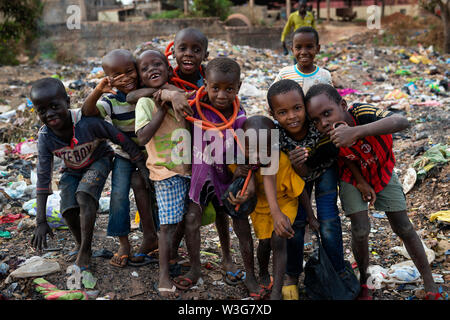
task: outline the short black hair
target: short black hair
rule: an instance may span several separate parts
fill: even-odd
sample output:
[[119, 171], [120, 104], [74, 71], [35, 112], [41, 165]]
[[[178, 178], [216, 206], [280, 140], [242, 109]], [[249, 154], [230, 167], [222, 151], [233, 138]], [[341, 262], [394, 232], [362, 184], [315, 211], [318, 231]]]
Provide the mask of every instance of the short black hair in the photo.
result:
[[102, 65], [108, 64], [112, 62], [114, 59], [119, 58], [128, 59], [133, 62], [135, 63], [136, 62], [135, 58], [132, 53], [128, 50], [124, 49], [116, 49], [109, 51], [102, 59]]
[[139, 64], [141, 59], [147, 54], [152, 53], [160, 56], [161, 60], [164, 62], [167, 67], [169, 67], [169, 63], [166, 57], [161, 51], [154, 49], [148, 49], [150, 50], [146, 50], [140, 53], [138, 57], [136, 59], [136, 64]]
[[336, 89], [332, 85], [328, 84], [320, 83], [322, 84], [317, 84], [312, 86], [308, 91], [305, 97], [305, 105], [314, 97], [319, 95], [324, 94], [332, 101], [339, 105], [341, 102], [343, 98], [342, 97]]
[[178, 38], [185, 34], [191, 33], [198, 37], [204, 48], [205, 52], [207, 51], [208, 47], [208, 39], [203, 32], [198, 29], [190, 27], [189, 27], [178, 31], [175, 36], [174, 40], [174, 44], [176, 43]]
[[316, 45], [319, 45], [319, 35], [317, 31], [317, 30], [312, 27], [308, 26], [302, 26], [304, 27], [300, 27], [295, 30], [292, 35], [292, 41], [297, 34], [302, 33], [312, 33], [314, 36], [316, 41]]
[[205, 70], [205, 78], [208, 79], [208, 75], [212, 72], [219, 72], [225, 74], [231, 74], [235, 76], [237, 81], [240, 81], [241, 69], [239, 64], [234, 60], [230, 58], [224, 57], [217, 57], [208, 62], [208, 63]]
[[52, 89], [55, 95], [60, 94], [63, 98], [67, 98], [68, 96], [64, 85], [60, 80], [55, 78], [47, 77], [48, 78], [43, 78], [38, 80], [33, 83], [31, 88], [30, 93], [31, 100], [37, 96], [35, 95], [39, 95], [39, 92], [48, 92]]
[[262, 115], [255, 115], [246, 119], [246, 120], [243, 125], [243, 129], [247, 130], [248, 129], [266, 129], [268, 130], [277, 128], [276, 127], [276, 126], [272, 119]]
[[296, 81], [289, 79], [283, 79], [281, 80], [276, 82], [272, 84], [267, 93], [267, 100], [270, 108], [273, 112], [273, 106], [271, 101], [273, 97], [274, 96], [292, 91], [297, 91], [301, 96], [304, 102], [305, 98], [304, 93], [301, 87]]

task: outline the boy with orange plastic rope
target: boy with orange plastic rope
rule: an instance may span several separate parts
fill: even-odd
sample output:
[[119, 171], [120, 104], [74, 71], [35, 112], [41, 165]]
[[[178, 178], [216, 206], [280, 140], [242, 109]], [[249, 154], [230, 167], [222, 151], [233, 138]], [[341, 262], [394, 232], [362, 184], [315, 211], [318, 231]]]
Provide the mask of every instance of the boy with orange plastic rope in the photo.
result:
[[[185, 237], [191, 264], [191, 268], [187, 274], [174, 279], [175, 284], [178, 288], [186, 290], [195, 285], [201, 276], [200, 261], [200, 229], [202, 213], [211, 201], [216, 211], [216, 223], [222, 250], [222, 267], [225, 272], [225, 281], [229, 284], [235, 284], [243, 280], [250, 292], [258, 292], [259, 287], [253, 274], [236, 268], [233, 263], [230, 253], [230, 235], [228, 229], [229, 221], [222, 197], [233, 181], [233, 174], [228, 169], [226, 162], [225, 155], [230, 152], [234, 155], [237, 147], [233, 136], [228, 135], [225, 129], [232, 131], [241, 128], [246, 119], [245, 111], [240, 106], [237, 97], [240, 86], [240, 65], [233, 60], [228, 58], [216, 58], [208, 63], [205, 72], [204, 86], [198, 90], [196, 97], [198, 103], [194, 109], [194, 116], [186, 119], [194, 121], [192, 159], [192, 175], [189, 196], [191, 200], [185, 219], [186, 232]], [[238, 237], [243, 260], [253, 262], [253, 246], [248, 219], [237, 219], [233, 217], [233, 227]], [[250, 183], [246, 194], [242, 198], [248, 197], [254, 184]], [[253, 265], [250, 267], [245, 265], [246, 270], [253, 271]], [[214, 129], [215, 125], [219, 129]]]

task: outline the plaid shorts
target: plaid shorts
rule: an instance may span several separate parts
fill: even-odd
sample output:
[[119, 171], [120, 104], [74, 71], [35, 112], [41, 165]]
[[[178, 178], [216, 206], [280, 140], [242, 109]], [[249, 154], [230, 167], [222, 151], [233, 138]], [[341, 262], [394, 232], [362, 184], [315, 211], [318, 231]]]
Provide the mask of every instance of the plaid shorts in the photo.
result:
[[177, 175], [160, 181], [154, 181], [155, 190], [160, 224], [177, 224], [182, 220], [187, 208], [189, 201], [188, 195], [190, 184], [190, 178]]

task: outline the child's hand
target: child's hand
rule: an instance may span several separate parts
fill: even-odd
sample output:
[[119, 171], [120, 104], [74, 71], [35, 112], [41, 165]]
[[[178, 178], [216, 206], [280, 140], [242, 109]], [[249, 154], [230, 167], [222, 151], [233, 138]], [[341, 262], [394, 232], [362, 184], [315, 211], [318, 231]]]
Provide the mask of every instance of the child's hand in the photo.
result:
[[108, 93], [117, 94], [117, 92], [113, 90], [113, 86], [112, 86], [109, 78], [107, 77], [105, 77], [97, 84], [96, 89], [102, 93]]
[[239, 205], [244, 203], [248, 200], [250, 193], [249, 195], [249, 191], [246, 190], [244, 194], [245, 195], [240, 195], [242, 190], [239, 190], [235, 197], [232, 192], [229, 192], [229, 195], [228, 200], [231, 204], [235, 206], [239, 204]]
[[249, 170], [251, 170], [252, 165], [239, 164], [234, 172], [234, 176], [233, 179], [240, 177], [246, 178], [248, 174]]
[[33, 248], [40, 250], [44, 249], [42, 248], [47, 248], [47, 241], [46, 237], [47, 233], [49, 234], [52, 239], [54, 235], [52, 231], [47, 222], [44, 222], [37, 225], [34, 231], [32, 238], [30, 242]]
[[171, 101], [173, 109], [175, 114], [175, 118], [179, 121], [183, 119], [186, 115], [193, 116], [193, 111], [187, 99], [193, 95], [194, 91], [186, 92], [180, 92], [164, 89], [161, 93], [161, 101]]
[[280, 211], [279, 213], [273, 214], [272, 213], [275, 234], [281, 237], [286, 238], [288, 239], [293, 238], [295, 233], [291, 225], [290, 219], [284, 214]]
[[351, 127], [347, 125], [341, 125], [336, 128], [331, 130], [330, 133], [330, 138], [331, 140], [338, 148], [343, 147], [348, 147], [354, 144], [358, 139], [357, 131], [358, 133], [357, 127]]
[[313, 214], [310, 218], [308, 215], [307, 220], [307, 221], [312, 230], [319, 232], [320, 223], [319, 222]]
[[294, 168], [299, 168], [305, 163], [308, 158], [309, 154], [307, 149], [302, 147], [296, 147], [296, 148], [289, 152], [289, 158]]
[[369, 184], [364, 181], [363, 183], [359, 183], [356, 185], [357, 189], [361, 192], [361, 194], [363, 201], [368, 202], [369, 202], [370, 206], [374, 206], [373, 205], [376, 200], [376, 194], [374, 190]]

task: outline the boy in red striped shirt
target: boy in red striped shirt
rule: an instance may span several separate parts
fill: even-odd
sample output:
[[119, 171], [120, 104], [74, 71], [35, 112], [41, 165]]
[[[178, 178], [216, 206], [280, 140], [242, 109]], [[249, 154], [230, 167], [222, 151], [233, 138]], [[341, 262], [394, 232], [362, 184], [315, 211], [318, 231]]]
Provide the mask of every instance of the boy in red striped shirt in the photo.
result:
[[370, 221], [368, 215], [368, 202], [377, 210], [386, 212], [390, 224], [393, 230], [403, 241], [408, 252], [424, 280], [424, 287], [427, 294], [426, 299], [443, 299], [433, 279], [431, 269], [421, 241], [407, 215], [406, 199], [397, 176], [394, 171], [395, 160], [392, 148], [393, 146], [392, 133], [407, 129], [409, 124], [406, 118], [380, 109], [368, 104], [354, 104], [349, 108], [346, 102], [339, 94], [335, 88], [327, 84], [319, 84], [311, 87], [305, 98], [308, 115], [320, 132], [329, 136], [334, 144], [340, 148], [338, 161], [340, 169], [340, 197], [344, 213], [351, 218], [352, 240], [352, 250], [360, 272], [361, 291], [359, 299], [372, 300], [366, 283], [368, 278], [367, 270], [369, 263], [368, 241], [370, 230]]

